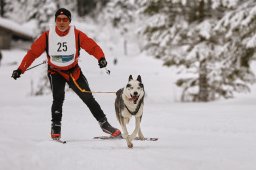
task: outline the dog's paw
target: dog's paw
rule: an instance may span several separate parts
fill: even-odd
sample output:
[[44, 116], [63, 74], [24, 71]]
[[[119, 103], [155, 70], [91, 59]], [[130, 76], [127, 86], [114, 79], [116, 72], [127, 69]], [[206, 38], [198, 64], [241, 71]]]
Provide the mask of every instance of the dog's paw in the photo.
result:
[[127, 144], [128, 148], [133, 148], [133, 144], [130, 139], [130, 134], [126, 139]]
[[128, 143], [127, 144], [128, 148], [133, 148], [133, 144], [130, 142]]

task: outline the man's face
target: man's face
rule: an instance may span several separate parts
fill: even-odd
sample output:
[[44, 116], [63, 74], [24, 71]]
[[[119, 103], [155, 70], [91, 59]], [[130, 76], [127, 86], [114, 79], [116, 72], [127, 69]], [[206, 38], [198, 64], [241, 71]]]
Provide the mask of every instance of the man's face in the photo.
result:
[[65, 15], [59, 15], [56, 19], [56, 25], [59, 30], [63, 32], [67, 30], [69, 27], [70, 22], [68, 17]]

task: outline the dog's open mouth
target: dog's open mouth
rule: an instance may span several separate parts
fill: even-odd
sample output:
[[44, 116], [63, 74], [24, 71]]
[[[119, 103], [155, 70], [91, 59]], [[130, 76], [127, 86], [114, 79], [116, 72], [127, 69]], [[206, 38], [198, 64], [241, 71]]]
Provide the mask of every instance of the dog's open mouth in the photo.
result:
[[128, 100], [133, 101], [134, 104], [136, 104], [139, 98], [139, 95], [131, 95], [131, 98]]

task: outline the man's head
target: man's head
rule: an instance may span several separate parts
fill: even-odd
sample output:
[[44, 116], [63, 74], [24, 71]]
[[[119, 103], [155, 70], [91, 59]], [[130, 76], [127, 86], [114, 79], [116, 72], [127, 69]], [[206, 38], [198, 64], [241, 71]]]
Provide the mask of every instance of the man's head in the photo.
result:
[[61, 31], [66, 31], [69, 27], [70, 21], [71, 23], [71, 15], [70, 11], [64, 8], [61, 8], [57, 10], [55, 14], [55, 20], [57, 28]]

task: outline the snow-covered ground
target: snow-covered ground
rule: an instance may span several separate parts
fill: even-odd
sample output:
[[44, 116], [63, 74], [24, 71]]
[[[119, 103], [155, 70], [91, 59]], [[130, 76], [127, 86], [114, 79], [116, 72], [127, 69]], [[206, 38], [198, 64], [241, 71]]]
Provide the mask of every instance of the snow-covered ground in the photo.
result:
[[[116, 91], [125, 85], [130, 74], [136, 75], [141, 74], [147, 94], [145, 102], [144, 115], [142, 121], [142, 130], [146, 137], [159, 137], [158, 142], [140, 141], [134, 141], [134, 149], [128, 149], [124, 140], [94, 140], [94, 136], [104, 135], [96, 121], [88, 109], [76, 95], [70, 91], [67, 91], [63, 109], [62, 137], [68, 144], [62, 144], [51, 141], [50, 136], [50, 125], [51, 115], [50, 111], [52, 99], [51, 94], [37, 97], [30, 95], [31, 91], [37, 85], [30, 83], [39, 79], [45, 72], [46, 66], [40, 66], [26, 73], [16, 81], [11, 78], [12, 71], [17, 68], [16, 62], [20, 62], [26, 51], [15, 49], [2, 51], [4, 56], [0, 70], [0, 170], [44, 170], [48, 169], [55, 170], [78, 170], [83, 169], [94, 170], [113, 170], [117, 169], [128, 170], [153, 170], [157, 169], [162, 170], [254, 170], [256, 159], [256, 86], [252, 86], [252, 92], [248, 94], [241, 94], [231, 100], [224, 100], [208, 103], [182, 103], [178, 102], [179, 97], [174, 82], [176, 77], [173, 69], [162, 67], [161, 61], [147, 57], [143, 53], [137, 57], [130, 55], [126, 57], [120, 56], [108, 56], [110, 75], [105, 74], [104, 70], [100, 70], [95, 59], [82, 52], [80, 65], [89, 82], [91, 89], [95, 91]], [[120, 128], [115, 117], [114, 106], [115, 94], [96, 94], [95, 97], [102, 107], [112, 125]], [[32, 64], [39, 64], [46, 56], [42, 56]], [[118, 65], [112, 65], [114, 57], [118, 58]], [[108, 51], [107, 47], [103, 45], [104, 51]], [[133, 125], [129, 127], [130, 131]]]

